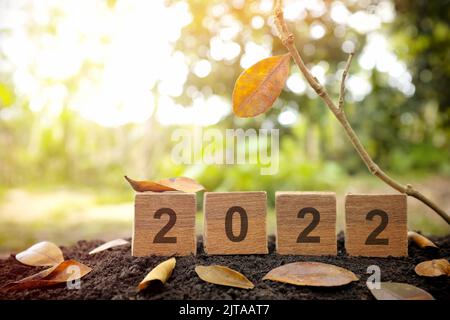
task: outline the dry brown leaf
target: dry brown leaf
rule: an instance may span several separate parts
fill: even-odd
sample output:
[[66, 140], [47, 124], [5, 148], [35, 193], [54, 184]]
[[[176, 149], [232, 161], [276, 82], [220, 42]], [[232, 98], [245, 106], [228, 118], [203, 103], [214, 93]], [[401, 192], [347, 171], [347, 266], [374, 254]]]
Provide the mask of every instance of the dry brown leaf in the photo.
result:
[[176, 263], [176, 258], [171, 258], [159, 264], [149, 272], [145, 278], [140, 282], [138, 286], [138, 290], [140, 291], [148, 287], [152, 282], [157, 281], [163, 284], [169, 279], [175, 267]]
[[74, 260], [66, 260], [57, 265], [33, 275], [17, 281], [8, 284], [1, 289], [4, 290], [20, 290], [38, 288], [46, 287], [62, 283], [79, 279], [89, 273], [92, 269], [85, 265]]
[[267, 111], [273, 104], [280, 94], [285, 85], [286, 80], [289, 74], [290, 53], [283, 55], [270, 57], [260, 61], [255, 64], [241, 73], [236, 82], [234, 87], [232, 100], [233, 102], [233, 112], [240, 117], [253, 117]]
[[417, 233], [413, 231], [408, 231], [408, 239], [412, 241], [418, 246], [423, 249], [428, 248], [438, 248], [438, 246], [436, 245], [430, 240], [424, 236]]
[[380, 282], [380, 289], [372, 288], [374, 289], [369, 289], [373, 295], [377, 300], [434, 300], [433, 296], [424, 290], [408, 284], [403, 283], [389, 282]]
[[242, 274], [234, 270], [224, 266], [216, 265], [212, 265], [210, 266], [196, 266], [195, 270], [198, 276], [203, 280], [207, 282], [220, 285], [227, 286], [235, 287], [245, 289], [254, 289], [254, 284], [250, 281]]
[[450, 262], [445, 259], [435, 259], [433, 260], [427, 261], [420, 263], [415, 267], [415, 273], [421, 276], [431, 277], [435, 277], [445, 275], [450, 276]]
[[105, 243], [90, 251], [89, 254], [90, 255], [100, 252], [104, 251], [111, 248], [124, 245], [127, 244], [129, 244], [129, 242], [123, 239], [116, 239]]
[[263, 277], [263, 280], [269, 280], [303, 286], [322, 286], [326, 287], [337, 286], [341, 286], [349, 283], [353, 281], [358, 281], [359, 279], [354, 273], [346, 269], [334, 265], [317, 262], [294, 262], [276, 268], [272, 270]]
[[136, 192], [142, 192], [149, 191], [156, 192], [175, 191], [179, 191], [191, 193], [192, 192], [194, 193], [205, 189], [203, 186], [191, 178], [183, 177], [163, 179], [155, 182], [151, 181], [137, 181], [125, 176], [125, 178]]
[[35, 244], [29, 248], [15, 255], [15, 258], [20, 262], [27, 265], [32, 266], [52, 266], [56, 265], [60, 263], [64, 260], [63, 254], [61, 250], [58, 246], [51, 242], [44, 241]]

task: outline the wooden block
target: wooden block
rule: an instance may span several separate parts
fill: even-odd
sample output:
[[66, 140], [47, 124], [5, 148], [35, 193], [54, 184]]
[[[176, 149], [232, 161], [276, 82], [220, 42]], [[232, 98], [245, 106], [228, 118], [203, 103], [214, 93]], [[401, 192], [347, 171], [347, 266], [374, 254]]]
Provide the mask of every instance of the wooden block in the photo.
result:
[[277, 253], [282, 254], [309, 255], [337, 255], [336, 230], [336, 195], [332, 192], [276, 192], [276, 199], [277, 231], [276, 243], [277, 247]]
[[205, 251], [209, 254], [268, 254], [266, 228], [266, 192], [234, 192], [212, 193], [206, 192], [204, 199], [204, 237]]
[[399, 194], [366, 195], [362, 194], [347, 194], [345, 201], [346, 228], [345, 237], [345, 244], [348, 255], [363, 256], [383, 257], [390, 256], [407, 256], [408, 252], [407, 247], [407, 202], [406, 195]]
[[160, 256], [196, 254], [195, 214], [196, 216], [196, 195], [193, 193], [171, 192], [158, 193], [150, 192], [136, 194], [135, 201], [135, 214], [133, 230], [132, 256], [138, 256], [158, 255]]

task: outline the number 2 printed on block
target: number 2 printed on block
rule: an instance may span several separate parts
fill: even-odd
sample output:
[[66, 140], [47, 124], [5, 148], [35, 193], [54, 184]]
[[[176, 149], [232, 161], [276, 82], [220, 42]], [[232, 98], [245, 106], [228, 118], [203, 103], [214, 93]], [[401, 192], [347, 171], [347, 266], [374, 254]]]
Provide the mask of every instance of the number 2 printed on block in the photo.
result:
[[347, 194], [345, 201], [346, 224], [345, 241], [346, 250], [349, 255], [364, 256], [376, 256], [380, 257], [395, 256], [407, 256], [407, 228], [406, 195], [400, 194], [367, 195], [359, 194]]
[[276, 199], [277, 231], [277, 253], [282, 254], [319, 255], [333, 255], [337, 253], [336, 244], [336, 198], [335, 193], [329, 192], [276, 192]]
[[133, 230], [133, 235], [132, 252], [133, 256], [162, 255], [160, 256], [179, 255], [187, 255], [196, 253], [195, 219], [196, 211], [196, 199], [195, 194], [191, 193], [171, 192], [161, 193], [147, 192], [137, 194], [135, 200], [135, 216]]

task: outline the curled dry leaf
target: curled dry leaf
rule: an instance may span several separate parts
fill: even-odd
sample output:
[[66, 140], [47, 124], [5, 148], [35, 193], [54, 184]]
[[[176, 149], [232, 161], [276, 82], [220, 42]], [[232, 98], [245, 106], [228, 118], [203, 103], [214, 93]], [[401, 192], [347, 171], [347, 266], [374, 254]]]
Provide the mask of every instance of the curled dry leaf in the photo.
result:
[[123, 239], [116, 239], [105, 243], [101, 245], [89, 252], [89, 256], [90, 255], [115, 247], [120, 246], [127, 244], [129, 244], [129, 242]]
[[58, 246], [51, 242], [44, 241], [35, 244], [26, 250], [16, 254], [15, 258], [20, 262], [27, 265], [34, 266], [52, 266], [56, 265], [60, 263], [64, 260], [63, 254], [61, 250]]
[[176, 258], [171, 258], [159, 264], [149, 272], [145, 278], [139, 283], [138, 287], [139, 291], [140, 291], [148, 287], [152, 282], [157, 281], [163, 284], [169, 279], [175, 267], [176, 263]]
[[358, 281], [359, 279], [354, 273], [346, 269], [334, 265], [317, 262], [294, 262], [276, 268], [272, 270], [263, 277], [263, 280], [269, 280], [292, 284], [302, 286], [320, 286], [324, 287], [341, 286], [349, 283], [353, 281]]
[[181, 191], [183, 192], [194, 193], [205, 189], [203, 186], [191, 178], [183, 177], [163, 179], [155, 182], [151, 181], [142, 181], [134, 180], [126, 176], [124, 177], [129, 183], [135, 191], [140, 192], [150, 191], [154, 192], [177, 191]]
[[198, 276], [203, 280], [207, 282], [220, 285], [240, 288], [245, 289], [253, 289], [255, 285], [242, 274], [234, 270], [224, 266], [216, 265], [211, 266], [196, 266], [195, 270]]
[[74, 260], [66, 260], [50, 268], [28, 277], [8, 284], [1, 289], [4, 290], [19, 290], [39, 288], [46, 287], [79, 279], [89, 273], [92, 269], [85, 265]]
[[445, 275], [450, 276], [450, 262], [445, 259], [435, 259], [433, 260], [427, 261], [420, 263], [415, 267], [415, 273], [421, 276], [431, 277], [435, 277]]
[[369, 289], [373, 295], [377, 300], [434, 300], [433, 296], [424, 290], [409, 284], [392, 282], [380, 282], [380, 288]]
[[408, 231], [408, 239], [415, 243], [418, 246], [423, 249], [430, 248], [434, 248], [438, 249], [438, 246], [435, 244], [430, 240], [424, 236], [417, 233], [413, 231]]
[[270, 57], [260, 61], [241, 73], [236, 82], [234, 87], [232, 100], [233, 106], [233, 112], [240, 117], [253, 117], [267, 111], [273, 104], [280, 94], [284, 86], [289, 73], [290, 53], [283, 55]]

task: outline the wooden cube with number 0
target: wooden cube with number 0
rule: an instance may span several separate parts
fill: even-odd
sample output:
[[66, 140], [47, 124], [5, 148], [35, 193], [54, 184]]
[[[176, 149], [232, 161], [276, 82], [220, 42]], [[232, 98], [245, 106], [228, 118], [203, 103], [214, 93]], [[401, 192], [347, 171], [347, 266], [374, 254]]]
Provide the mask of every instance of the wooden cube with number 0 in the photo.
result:
[[212, 193], [206, 192], [204, 199], [204, 239], [205, 251], [209, 254], [268, 254], [266, 227], [266, 192], [222, 192]]
[[276, 192], [276, 199], [277, 231], [277, 253], [282, 254], [313, 255], [334, 255], [337, 253], [336, 232], [336, 195], [332, 192]]
[[347, 194], [345, 201], [345, 209], [346, 221], [345, 244], [348, 255], [361, 256], [385, 257], [388, 256], [405, 256], [408, 254], [407, 243], [407, 202], [406, 195], [400, 194], [383, 194], [375, 195], [353, 194]]
[[161, 256], [178, 255], [182, 256], [196, 253], [195, 214], [196, 216], [196, 195], [193, 193], [171, 192], [159, 193], [155, 192], [138, 193], [135, 198], [135, 216], [133, 230], [132, 256], [140, 256], [157, 255]]

